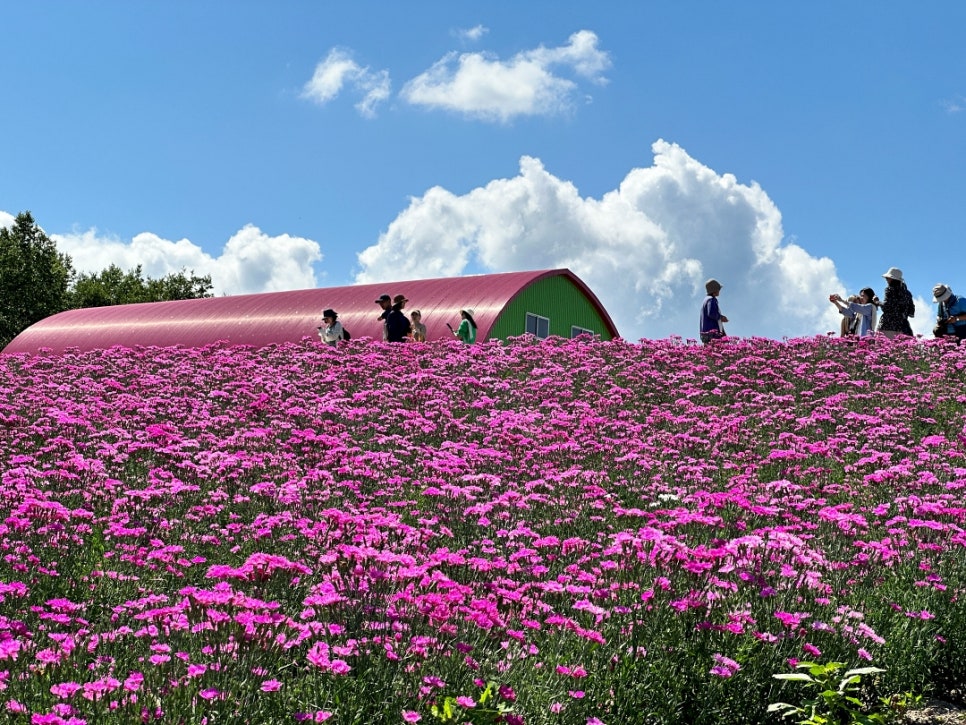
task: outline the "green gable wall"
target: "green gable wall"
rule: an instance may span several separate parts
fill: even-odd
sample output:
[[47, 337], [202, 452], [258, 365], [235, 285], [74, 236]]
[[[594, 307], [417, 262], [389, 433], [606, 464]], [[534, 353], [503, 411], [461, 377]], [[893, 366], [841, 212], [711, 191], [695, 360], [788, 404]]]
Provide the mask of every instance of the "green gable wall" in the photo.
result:
[[572, 325], [592, 330], [604, 340], [612, 338], [605, 321], [591, 301], [572, 281], [563, 276], [552, 276], [540, 280], [526, 287], [512, 300], [493, 325], [489, 335], [490, 339], [503, 339], [524, 334], [526, 330], [526, 313], [533, 313], [549, 319], [550, 334], [566, 338], [570, 337]]

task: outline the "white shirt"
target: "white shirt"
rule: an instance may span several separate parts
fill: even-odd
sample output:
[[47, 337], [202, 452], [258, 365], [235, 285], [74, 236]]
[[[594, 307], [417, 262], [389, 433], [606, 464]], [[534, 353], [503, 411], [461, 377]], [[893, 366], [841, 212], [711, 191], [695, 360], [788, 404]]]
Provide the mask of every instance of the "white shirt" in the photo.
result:
[[319, 330], [319, 334], [322, 341], [331, 346], [336, 347], [338, 346], [338, 341], [343, 338], [343, 328], [341, 322], [335, 321], [332, 325], [324, 326]]

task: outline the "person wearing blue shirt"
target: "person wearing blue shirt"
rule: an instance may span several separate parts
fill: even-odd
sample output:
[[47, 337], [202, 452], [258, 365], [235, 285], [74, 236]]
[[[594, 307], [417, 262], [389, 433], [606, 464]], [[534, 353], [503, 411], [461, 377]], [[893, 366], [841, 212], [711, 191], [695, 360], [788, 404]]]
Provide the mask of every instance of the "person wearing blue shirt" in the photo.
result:
[[966, 297], [955, 295], [946, 284], [937, 284], [933, 289], [933, 299], [938, 304], [936, 332], [937, 336], [954, 335], [960, 340], [966, 338]]
[[701, 341], [706, 344], [711, 341], [725, 336], [723, 323], [728, 322], [728, 318], [720, 313], [717, 298], [722, 288], [722, 284], [715, 279], [709, 279], [705, 284], [707, 295], [701, 309], [699, 333]]

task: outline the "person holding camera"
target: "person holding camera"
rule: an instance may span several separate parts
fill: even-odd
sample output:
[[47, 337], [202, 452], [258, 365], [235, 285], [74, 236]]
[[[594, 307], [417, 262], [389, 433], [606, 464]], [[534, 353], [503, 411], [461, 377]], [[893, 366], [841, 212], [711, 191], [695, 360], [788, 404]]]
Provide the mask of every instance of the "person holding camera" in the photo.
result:
[[948, 285], [940, 283], [933, 288], [933, 299], [938, 304], [937, 311], [937, 321], [934, 330], [934, 334], [937, 338], [952, 334], [959, 340], [966, 339], [966, 297], [954, 295]]
[[836, 305], [839, 311], [843, 316], [843, 320], [841, 332], [842, 336], [853, 335], [860, 337], [870, 336], [874, 333], [879, 300], [871, 288], [863, 288], [857, 296], [850, 296], [847, 301], [837, 294], [829, 295], [829, 301]]

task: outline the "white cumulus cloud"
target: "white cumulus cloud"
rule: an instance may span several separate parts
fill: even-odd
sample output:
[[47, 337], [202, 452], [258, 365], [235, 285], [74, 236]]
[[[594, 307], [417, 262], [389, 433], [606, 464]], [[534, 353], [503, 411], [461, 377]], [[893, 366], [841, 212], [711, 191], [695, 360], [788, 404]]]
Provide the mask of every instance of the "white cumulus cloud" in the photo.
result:
[[494, 272], [567, 267], [583, 279], [600, 298], [625, 338], [696, 337], [705, 279], [714, 277], [722, 282], [721, 309], [731, 320], [728, 333], [741, 336], [789, 337], [838, 330], [839, 316], [826, 297], [833, 291], [846, 292], [831, 259], [813, 256], [799, 245], [784, 239], [780, 210], [757, 183], [742, 184], [731, 174], [716, 172], [688, 155], [680, 146], [660, 140], [653, 144], [653, 165], [631, 170], [616, 188], [598, 199], [582, 197], [574, 185], [549, 173], [537, 158], [522, 157], [518, 176], [493, 181], [460, 196], [437, 186], [411, 201], [374, 244], [359, 254], [358, 283], [456, 275], [476, 270]]
[[554, 48], [541, 47], [519, 53], [508, 60], [501, 60], [488, 53], [449, 53], [423, 73], [406, 83], [399, 95], [410, 104], [452, 111], [485, 120], [506, 122], [517, 116], [550, 115], [566, 111], [573, 106], [577, 83], [569, 77], [559, 74], [559, 70], [599, 83], [607, 82], [602, 73], [611, 66], [609, 54], [599, 49], [597, 35], [586, 29], [571, 35], [566, 45]]
[[0, 210], [0, 228], [11, 228], [12, 230], [15, 221], [15, 217], [7, 212]]
[[391, 83], [387, 70], [372, 71], [367, 67], [359, 65], [345, 49], [333, 48], [323, 60], [318, 63], [312, 77], [303, 87], [302, 97], [322, 106], [337, 97], [344, 87], [349, 86], [356, 94], [363, 96], [355, 107], [365, 117], [370, 118], [375, 116], [376, 106], [389, 98]]
[[213, 257], [196, 244], [186, 239], [171, 241], [147, 232], [138, 234], [129, 243], [115, 237], [100, 236], [95, 228], [79, 233], [48, 235], [56, 242], [58, 250], [71, 256], [76, 271], [83, 273], [97, 273], [113, 264], [126, 271], [140, 265], [145, 276], [158, 278], [186, 269], [198, 275], [211, 275], [215, 294], [240, 294], [312, 288], [318, 285], [312, 265], [323, 258], [318, 243], [312, 240], [288, 235], [269, 236], [257, 227], [249, 224], [238, 231], [225, 244], [219, 256]]

